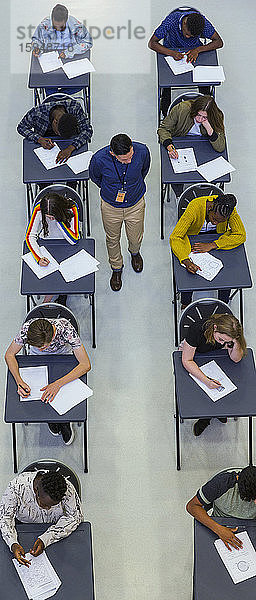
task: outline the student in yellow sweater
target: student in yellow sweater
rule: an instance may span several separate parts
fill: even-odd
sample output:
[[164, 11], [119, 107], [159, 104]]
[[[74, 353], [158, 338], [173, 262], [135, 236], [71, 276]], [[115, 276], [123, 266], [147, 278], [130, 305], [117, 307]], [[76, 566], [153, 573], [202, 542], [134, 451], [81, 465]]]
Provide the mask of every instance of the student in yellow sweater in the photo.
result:
[[[188, 205], [184, 213], [179, 220], [171, 234], [170, 239], [170, 244], [173, 252], [190, 273], [195, 274], [199, 268], [189, 257], [190, 252], [208, 252], [213, 249], [229, 250], [234, 248], [245, 242], [246, 238], [246, 234], [244, 226], [235, 208], [237, 201], [233, 194], [220, 195], [206, 196], [193, 199]], [[197, 242], [191, 247], [188, 235], [196, 235], [200, 232], [215, 232], [222, 235], [213, 242]], [[192, 300], [192, 291], [181, 293], [181, 309], [185, 308]], [[217, 297], [227, 303], [229, 300], [230, 290], [219, 290]]]

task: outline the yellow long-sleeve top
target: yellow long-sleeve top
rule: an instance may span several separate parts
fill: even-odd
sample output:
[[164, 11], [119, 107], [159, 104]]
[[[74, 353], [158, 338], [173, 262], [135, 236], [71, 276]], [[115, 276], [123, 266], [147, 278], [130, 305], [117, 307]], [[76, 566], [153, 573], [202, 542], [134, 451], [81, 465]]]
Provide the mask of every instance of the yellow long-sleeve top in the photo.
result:
[[[192, 200], [189, 204], [173, 230], [170, 237], [170, 244], [173, 252], [181, 262], [189, 257], [191, 251], [191, 247], [188, 235], [197, 235], [201, 230], [206, 218], [206, 202], [211, 201], [218, 196], [203, 196]], [[214, 240], [218, 248], [224, 250], [233, 249], [246, 241], [246, 233], [242, 221], [235, 208], [234, 208], [228, 220], [217, 225], [216, 229], [217, 233], [224, 233], [218, 239]]]

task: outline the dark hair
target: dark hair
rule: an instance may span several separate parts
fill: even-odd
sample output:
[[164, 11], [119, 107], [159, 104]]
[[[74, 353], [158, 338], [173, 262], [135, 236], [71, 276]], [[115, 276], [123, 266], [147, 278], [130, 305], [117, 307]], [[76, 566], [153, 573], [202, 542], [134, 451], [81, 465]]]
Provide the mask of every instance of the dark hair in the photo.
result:
[[59, 23], [63, 21], [67, 21], [68, 17], [68, 10], [64, 5], [58, 4], [53, 8], [51, 16], [57, 23]]
[[58, 128], [59, 134], [62, 138], [67, 139], [68, 139], [75, 136], [78, 132], [78, 124], [77, 117], [74, 115], [68, 113], [64, 113], [60, 118], [58, 122]]
[[216, 324], [216, 332], [227, 335], [232, 338], [236, 340], [242, 351], [245, 357], [247, 349], [246, 343], [243, 332], [243, 328], [238, 319], [233, 315], [223, 313], [225, 314], [215, 314], [209, 317], [205, 324], [204, 336], [207, 342], [213, 345], [215, 344], [214, 331], [214, 327]]
[[52, 471], [43, 474], [40, 480], [43, 490], [53, 501], [60, 502], [63, 498], [67, 490], [67, 484], [65, 479], [59, 472]]
[[241, 470], [238, 479], [238, 486], [239, 492], [241, 499], [249, 502], [256, 499], [256, 466], [249, 466]]
[[48, 222], [47, 224], [46, 215], [50, 215], [54, 217], [59, 223], [63, 223], [69, 228], [73, 215], [72, 208], [76, 203], [70, 199], [66, 198], [55, 192], [47, 192], [45, 196], [41, 199], [40, 203], [40, 207], [42, 218], [43, 232], [45, 238], [49, 233]]
[[186, 25], [188, 30], [193, 37], [199, 36], [203, 33], [205, 25], [205, 21], [203, 16], [199, 13], [190, 13], [187, 17]]
[[212, 210], [216, 213], [218, 212], [221, 216], [228, 220], [232, 213], [237, 203], [236, 197], [232, 194], [225, 194], [221, 196], [214, 197], [212, 201], [213, 206]]
[[224, 132], [224, 116], [222, 112], [218, 107], [213, 97], [209, 95], [202, 95], [204, 96], [199, 96], [194, 100], [191, 101], [190, 117], [194, 119], [197, 115], [200, 110], [206, 111], [208, 120], [213, 129], [217, 132]]
[[117, 155], [117, 156], [121, 155], [125, 155], [128, 154], [132, 146], [132, 141], [128, 135], [124, 134], [117, 134], [111, 139], [110, 143], [110, 147], [113, 153]]
[[40, 348], [46, 343], [50, 343], [52, 339], [54, 334], [54, 330], [52, 324], [48, 320], [43, 318], [39, 318], [32, 321], [28, 327], [27, 338], [27, 344]]

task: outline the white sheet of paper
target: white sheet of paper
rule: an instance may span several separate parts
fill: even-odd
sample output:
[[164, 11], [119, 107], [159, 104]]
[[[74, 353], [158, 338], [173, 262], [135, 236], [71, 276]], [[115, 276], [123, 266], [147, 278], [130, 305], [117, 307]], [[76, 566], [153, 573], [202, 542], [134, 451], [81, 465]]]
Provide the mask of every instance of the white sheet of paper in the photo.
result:
[[50, 404], [58, 414], [62, 415], [69, 411], [72, 408], [91, 396], [92, 396], [93, 392], [86, 384], [79, 379], [73, 381], [62, 386], [58, 393]]
[[28, 598], [32, 600], [44, 600], [54, 595], [61, 585], [61, 581], [48, 558], [45, 551], [40, 556], [34, 557], [30, 553], [26, 553], [25, 558], [31, 561], [29, 568], [18, 563], [17, 559], [12, 559], [13, 563], [22, 583]]
[[214, 544], [230, 576], [235, 584], [256, 576], [256, 553], [253, 545], [247, 532], [246, 531], [234, 534], [243, 542], [243, 547], [238, 550], [234, 548], [230, 552], [226, 547], [224, 543], [221, 539], [217, 539]]
[[96, 259], [83, 249], [78, 252], [60, 263], [59, 270], [63, 277], [67, 282], [73, 281], [94, 272], [98, 270], [97, 265], [100, 263]]
[[68, 62], [64, 64], [62, 64], [62, 67], [65, 73], [69, 79], [85, 74], [90, 72], [94, 72], [95, 70], [94, 66], [92, 64], [87, 57], [83, 59], [81, 59], [74, 61]]
[[27, 383], [31, 389], [31, 393], [28, 397], [24, 398], [20, 396], [20, 401], [25, 401], [40, 400], [42, 396], [43, 392], [39, 390], [43, 387], [48, 386], [48, 366], [40, 366], [33, 367], [20, 367], [19, 371], [23, 381]]
[[34, 149], [34, 151], [37, 156], [47, 170], [58, 167], [62, 166], [62, 164], [60, 163], [56, 163], [56, 159], [58, 154], [59, 154], [60, 150], [59, 146], [56, 143], [52, 149], [44, 149], [43, 147], [37, 148]]
[[237, 389], [237, 388], [229, 378], [214, 360], [212, 360], [204, 365], [200, 366], [200, 369], [206, 376], [216, 380], [221, 383], [221, 388], [210, 389], [207, 385], [202, 382], [197, 378], [191, 374], [189, 374], [194, 380], [206, 393], [214, 402], [222, 398]]
[[181, 60], [177, 61], [172, 57], [170, 56], [166, 56], [165, 59], [167, 63], [175, 75], [177, 75], [194, 70], [194, 66], [190, 63], [187, 62], [187, 57], [182, 58]]
[[224, 71], [222, 66], [196, 66], [193, 71], [193, 82], [224, 82], [225, 80], [225, 76]]
[[235, 171], [235, 168], [223, 157], [219, 157], [211, 161], [204, 163], [197, 167], [197, 171], [209, 182], [210, 182], [228, 173]]
[[72, 170], [75, 174], [88, 170], [91, 158], [93, 156], [93, 152], [91, 151], [87, 151], [70, 157], [66, 162], [66, 163]]
[[23, 255], [22, 258], [31, 269], [36, 275], [40, 279], [58, 270], [59, 268], [59, 264], [56, 260], [44, 246], [41, 246], [40, 248], [43, 256], [50, 261], [48, 265], [43, 267], [38, 264], [34, 258], [31, 252], [29, 252]]
[[43, 73], [47, 73], [58, 69], [62, 67], [62, 62], [59, 58], [59, 54], [56, 50], [51, 52], [47, 52], [42, 54], [38, 59], [43, 72]]
[[207, 252], [201, 253], [195, 253], [191, 252], [189, 255], [194, 264], [198, 265], [201, 269], [201, 271], [198, 270], [196, 274], [204, 278], [209, 281], [212, 281], [216, 276], [223, 266], [222, 261], [214, 256]]
[[174, 171], [176, 173], [188, 172], [197, 170], [197, 164], [193, 148], [186, 148], [182, 149], [177, 149], [178, 154], [178, 158], [174, 159], [170, 158], [171, 163]]
[[40, 279], [58, 270], [59, 268], [59, 264], [46, 248], [43, 246], [40, 247], [43, 256], [51, 262], [46, 266], [40, 266], [36, 261], [33, 256], [31, 252], [29, 252], [23, 255], [22, 258], [35, 274], [39, 279]]

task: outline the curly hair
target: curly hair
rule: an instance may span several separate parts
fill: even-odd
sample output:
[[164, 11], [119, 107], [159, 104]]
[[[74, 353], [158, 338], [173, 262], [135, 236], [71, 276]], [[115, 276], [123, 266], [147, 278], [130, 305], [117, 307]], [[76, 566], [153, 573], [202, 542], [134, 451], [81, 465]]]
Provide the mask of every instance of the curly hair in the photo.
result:
[[205, 23], [204, 17], [199, 13], [191, 13], [187, 16], [187, 20], [186, 22], [187, 28], [193, 38], [194, 37], [199, 36], [203, 34]]
[[53, 471], [49, 471], [48, 473], [44, 473], [40, 479], [42, 488], [45, 493], [55, 502], [60, 502], [63, 498], [67, 490], [67, 484], [65, 479], [59, 472]]
[[241, 499], [248, 502], [256, 500], [256, 466], [249, 466], [241, 470], [238, 479], [238, 486], [239, 492]]
[[246, 355], [246, 342], [244, 337], [243, 330], [242, 326], [238, 320], [234, 315], [228, 314], [214, 314], [206, 321], [204, 335], [206, 339], [207, 343], [214, 345], [215, 344], [214, 331], [214, 326], [217, 326], [216, 332], [227, 335], [233, 339], [237, 341], [244, 355]]

